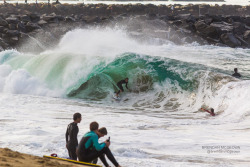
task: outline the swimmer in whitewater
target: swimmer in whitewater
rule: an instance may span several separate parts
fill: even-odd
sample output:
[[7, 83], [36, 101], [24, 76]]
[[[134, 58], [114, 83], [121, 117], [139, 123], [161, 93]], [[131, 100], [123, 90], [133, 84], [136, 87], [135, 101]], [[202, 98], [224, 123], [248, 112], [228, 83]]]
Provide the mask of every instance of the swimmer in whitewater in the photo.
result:
[[211, 116], [215, 116], [214, 109], [212, 108], [209, 110], [211, 111], [201, 108], [202, 111], [208, 112]]
[[126, 84], [126, 88], [128, 89], [128, 85], [127, 87], [128, 82], [128, 78], [125, 78], [125, 79], [118, 82], [117, 85], [119, 87], [119, 91], [116, 93], [116, 97], [118, 97], [120, 92], [124, 92], [124, 90], [122, 84]]
[[234, 68], [234, 72], [236, 73], [232, 74], [233, 77], [240, 78], [242, 76], [238, 73], [238, 69], [236, 68]]

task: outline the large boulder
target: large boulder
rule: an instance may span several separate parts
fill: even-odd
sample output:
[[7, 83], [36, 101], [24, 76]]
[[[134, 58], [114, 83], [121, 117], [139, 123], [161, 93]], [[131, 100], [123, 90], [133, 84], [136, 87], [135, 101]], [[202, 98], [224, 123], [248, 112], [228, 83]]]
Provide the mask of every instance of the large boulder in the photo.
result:
[[250, 26], [250, 17], [246, 17], [244, 21], [244, 23], [248, 26]]
[[20, 35], [20, 32], [17, 30], [7, 30], [5, 34], [6, 36], [4, 37], [15, 37]]
[[4, 31], [6, 28], [7, 27], [1, 26], [0, 27], [0, 33], [4, 33]]
[[67, 16], [65, 18], [65, 22], [75, 22], [75, 19], [73, 17]]
[[22, 32], [26, 32], [26, 29], [24, 24], [20, 22], [17, 24], [17, 29]]
[[250, 45], [250, 30], [246, 30], [248, 31], [245, 31], [244, 36], [243, 36], [245, 41], [247, 41]]
[[196, 19], [193, 15], [189, 14], [179, 14], [177, 17], [178, 20], [185, 20], [187, 23], [192, 22], [190, 23], [195, 23], [196, 21]]
[[50, 14], [52, 15], [42, 15], [41, 19], [42, 17], [42, 21], [43, 20], [50, 23], [57, 23], [59, 21], [58, 17], [54, 14]]
[[0, 45], [2, 48], [3, 49], [7, 49], [8, 48], [8, 44], [1, 38], [0, 39]]
[[228, 24], [228, 23], [221, 21], [223, 22], [214, 22], [210, 24], [210, 26], [215, 28], [217, 31], [219, 35], [226, 33], [228, 33], [232, 32], [234, 27], [233, 26], [232, 24]]
[[10, 17], [6, 18], [6, 21], [10, 24], [17, 24], [19, 21], [19, 19], [14, 17]]
[[8, 22], [0, 17], [0, 26], [8, 26]]
[[244, 34], [244, 33], [246, 30], [244, 23], [243, 25], [242, 22], [234, 22], [233, 25], [234, 31], [233, 29], [234, 34], [240, 35]]
[[19, 39], [19, 37], [17, 36], [12, 36], [14, 37], [9, 37], [4, 39], [4, 41], [10, 45], [11, 46], [15, 46], [17, 43]]
[[30, 16], [26, 15], [22, 15], [20, 18], [21, 21], [26, 22], [30, 22], [31, 20]]
[[38, 25], [42, 27], [43, 26], [47, 24], [48, 24], [48, 22], [44, 20], [41, 20], [37, 22]]
[[37, 29], [41, 29], [41, 27], [36, 23], [34, 23], [28, 22], [25, 26], [26, 31], [28, 32], [32, 32], [32, 31]]
[[219, 38], [219, 35], [215, 27], [205, 24], [203, 21], [199, 21], [194, 24], [194, 25], [196, 29], [201, 35], [201, 36], [206, 37], [215, 38], [215, 39]]
[[227, 17], [227, 19], [231, 19], [235, 22], [241, 22], [242, 20], [243, 19], [239, 16], [234, 15], [236, 16], [231, 16]]
[[220, 37], [222, 42], [228, 46], [233, 47], [237, 47], [241, 46], [241, 42], [233, 35], [235, 34], [229, 33], [224, 33], [226, 34], [222, 34]]
[[40, 15], [33, 13], [32, 13], [28, 15], [30, 18], [32, 22], [38, 22], [40, 19]]
[[12, 23], [10, 24], [8, 25], [10, 26], [8, 26], [10, 30], [16, 30], [17, 29], [17, 25]]

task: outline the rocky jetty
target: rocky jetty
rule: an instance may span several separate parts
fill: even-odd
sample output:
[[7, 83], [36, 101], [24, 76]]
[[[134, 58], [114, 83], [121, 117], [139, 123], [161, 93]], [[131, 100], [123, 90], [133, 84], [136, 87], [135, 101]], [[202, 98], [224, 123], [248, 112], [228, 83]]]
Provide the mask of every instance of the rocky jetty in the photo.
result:
[[[196, 42], [200, 44], [211, 44], [219, 46], [250, 48], [250, 6], [224, 5], [220, 6], [200, 5], [188, 5], [184, 6], [178, 5], [171, 6], [161, 5], [157, 6], [150, 4], [145, 5], [139, 4], [133, 5], [129, 4], [123, 5], [91, 4], [42, 4], [4, 4], [0, 5], [0, 50], [14, 48], [27, 50], [41, 51], [48, 47], [53, 47], [66, 32], [78, 27], [95, 26], [113, 26], [119, 23], [126, 25], [129, 32], [136, 31], [142, 33], [141, 29], [150, 29], [150, 32], [156, 37], [167, 39], [175, 43], [180, 44]], [[24, 47], [23, 43], [29, 44]], [[136, 27], [137, 24], [140, 28]]]

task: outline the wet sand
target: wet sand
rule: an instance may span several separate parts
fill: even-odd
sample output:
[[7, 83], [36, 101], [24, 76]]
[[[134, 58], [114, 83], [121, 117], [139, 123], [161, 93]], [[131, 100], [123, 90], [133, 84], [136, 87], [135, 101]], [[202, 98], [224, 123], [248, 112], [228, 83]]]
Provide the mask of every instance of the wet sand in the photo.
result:
[[0, 166], [3, 167], [83, 167], [83, 165], [72, 164], [72, 163], [61, 161], [44, 158], [36, 156], [13, 151], [7, 148], [0, 148]]

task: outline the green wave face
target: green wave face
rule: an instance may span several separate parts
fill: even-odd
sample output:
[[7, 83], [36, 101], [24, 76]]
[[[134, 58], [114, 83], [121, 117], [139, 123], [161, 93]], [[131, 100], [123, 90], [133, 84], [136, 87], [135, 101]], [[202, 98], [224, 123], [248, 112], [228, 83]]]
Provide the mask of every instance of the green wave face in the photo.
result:
[[[88, 74], [87, 80], [80, 79], [74, 86], [69, 88], [67, 95], [70, 97], [80, 98], [101, 99], [105, 98], [108, 94], [112, 93], [118, 89], [116, 83], [123, 79], [127, 77], [129, 78], [129, 88], [134, 92], [143, 92], [147, 91], [152, 90], [155, 83], [162, 85], [164, 81], [169, 80], [167, 81], [174, 85], [178, 85], [182, 89], [186, 91], [191, 91], [197, 88], [198, 82], [195, 76], [198, 75], [197, 71], [202, 69], [196, 65], [191, 65], [190, 63], [186, 63], [175, 60], [165, 58], [153, 57], [131, 53], [125, 53], [117, 58], [109, 64], [105, 65], [101, 63], [95, 67], [89, 75]], [[175, 89], [173, 86], [171, 89]]]
[[[74, 98], [99, 100], [104, 99], [109, 95], [118, 90], [116, 83], [127, 77], [129, 78], [129, 87], [133, 93], [152, 91], [157, 84], [163, 89], [178, 93], [184, 91], [193, 92], [199, 87], [199, 83], [202, 76], [207, 71], [207, 67], [199, 64], [184, 62], [168, 58], [136, 54], [131, 52], [122, 54], [113, 59], [102, 57], [93, 57], [81, 55], [74, 55], [67, 53], [45, 53], [38, 55], [27, 55], [12, 51], [0, 54], [1, 64], [8, 64], [15, 70], [20, 69], [24, 69], [43, 83], [45, 83], [50, 90], [59, 90], [65, 97]], [[220, 72], [217, 68], [213, 70], [217, 73]]]

